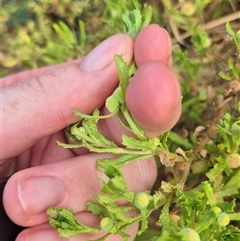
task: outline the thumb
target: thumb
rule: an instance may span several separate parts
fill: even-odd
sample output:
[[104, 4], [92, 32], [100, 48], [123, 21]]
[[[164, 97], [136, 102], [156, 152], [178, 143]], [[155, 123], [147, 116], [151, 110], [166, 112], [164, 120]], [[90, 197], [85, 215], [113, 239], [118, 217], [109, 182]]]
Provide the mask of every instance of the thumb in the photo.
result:
[[111, 37], [103, 42], [98, 46], [82, 61], [79, 67], [77, 64], [71, 64], [60, 69], [55, 70], [8, 87], [2, 88], [2, 129], [2, 159], [9, 158], [15, 156], [34, 144], [39, 139], [54, 133], [77, 121], [77, 118], [73, 116], [73, 109], [77, 109], [81, 112], [88, 114], [92, 112], [95, 108], [99, 108], [104, 104], [105, 100], [113, 91], [116, 87], [118, 83], [117, 71], [114, 62], [114, 54], [122, 55], [127, 63], [131, 60], [133, 53], [133, 42], [131, 38], [123, 34], [119, 34]]

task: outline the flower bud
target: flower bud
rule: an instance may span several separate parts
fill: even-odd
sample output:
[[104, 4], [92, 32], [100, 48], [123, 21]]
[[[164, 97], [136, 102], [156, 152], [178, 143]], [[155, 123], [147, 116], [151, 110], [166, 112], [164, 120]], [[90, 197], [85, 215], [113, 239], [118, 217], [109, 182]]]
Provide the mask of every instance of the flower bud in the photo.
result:
[[207, 48], [211, 46], [211, 39], [207, 36], [209, 35], [205, 35], [202, 42], [202, 47], [206, 49]]
[[239, 166], [240, 168], [240, 155], [236, 153], [231, 153], [233, 154], [229, 154], [226, 158], [226, 162], [229, 167], [229, 168], [234, 169], [238, 168]]
[[144, 192], [139, 192], [141, 193], [137, 193], [135, 197], [134, 202], [135, 208], [136, 206], [139, 210], [143, 210], [146, 209], [149, 204], [149, 202], [150, 200], [149, 195]]
[[113, 221], [112, 219], [108, 217], [105, 217], [101, 219], [100, 224], [100, 229], [103, 231], [109, 232], [113, 226]]
[[215, 214], [218, 214], [222, 212], [222, 210], [218, 207], [213, 207], [212, 210]]
[[186, 241], [201, 241], [198, 233], [194, 230], [190, 228], [183, 228], [180, 232], [180, 234], [182, 234]]
[[224, 151], [225, 147], [226, 146], [222, 143], [221, 143], [217, 145], [218, 149], [218, 150], [223, 151]]
[[184, 14], [186, 16], [191, 16], [195, 13], [196, 9], [195, 5], [192, 3], [188, 2], [184, 2], [181, 7], [181, 11], [183, 15]]
[[227, 213], [223, 212], [219, 213], [217, 216], [217, 220], [218, 224], [222, 227], [224, 227], [228, 225], [230, 221], [230, 219]]

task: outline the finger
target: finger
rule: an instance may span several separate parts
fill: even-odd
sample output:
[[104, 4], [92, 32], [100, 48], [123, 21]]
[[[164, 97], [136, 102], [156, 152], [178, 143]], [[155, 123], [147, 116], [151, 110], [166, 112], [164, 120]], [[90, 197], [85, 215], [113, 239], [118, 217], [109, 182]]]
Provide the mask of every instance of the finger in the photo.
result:
[[[59, 162], [58, 165], [52, 164], [35, 167], [20, 171], [12, 176], [9, 180], [5, 188], [3, 196], [3, 201], [6, 212], [11, 219], [18, 224], [24, 226], [34, 226], [42, 223], [47, 222], [46, 209], [52, 206], [71, 209], [75, 214], [86, 210], [88, 201], [92, 200], [92, 195], [100, 192], [101, 188], [98, 177], [106, 178], [98, 170], [96, 166], [96, 160], [108, 157], [110, 155], [89, 154], [70, 159], [65, 161]], [[156, 165], [154, 159], [149, 159], [144, 161], [138, 161], [126, 166], [122, 170], [124, 176], [128, 187], [131, 191], [137, 192], [150, 189], [154, 182], [156, 177]]]
[[135, 120], [145, 132], [148, 137], [152, 137], [157, 136], [167, 131], [173, 127], [179, 119], [181, 112], [181, 96], [179, 83], [171, 70], [165, 65], [158, 61], [151, 61], [142, 65], [134, 76], [129, 84], [126, 94], [126, 102], [131, 114]]
[[[170, 39], [166, 31], [162, 28], [155, 24], [153, 24], [145, 28], [137, 35], [134, 46], [134, 56], [139, 68], [134, 76], [131, 80], [127, 89], [126, 96], [126, 103], [136, 123], [140, 125], [148, 137], [152, 137], [157, 136], [167, 131], [173, 127], [179, 119], [181, 112], [181, 96], [179, 84], [172, 70], [167, 67], [171, 62], [171, 52], [172, 48]], [[99, 127], [102, 133], [108, 138], [113, 140], [118, 144], [122, 144], [122, 134], [129, 134], [120, 124], [116, 118], [110, 118], [99, 122]], [[107, 108], [103, 108], [102, 113], [104, 114], [108, 114]]]
[[134, 46], [134, 54], [135, 60], [139, 68], [137, 72], [130, 82], [126, 94], [126, 102], [129, 110], [134, 119], [143, 129], [148, 137], [152, 137], [157, 136], [167, 131], [173, 127], [179, 119], [181, 112], [181, 93], [179, 84], [174, 74], [170, 68], [172, 61], [172, 47], [171, 40], [167, 32], [157, 24], [152, 24], [145, 28], [137, 35]]
[[68, 62], [50, 66], [44, 67], [37, 69], [25, 71], [5, 77], [1, 79], [0, 78], [1, 84], [1, 88], [13, 85], [31, 78], [36, 77], [49, 71], [50, 71], [65, 67], [70, 64], [79, 63], [80, 63], [81, 60], [80, 59], [71, 61]]
[[165, 29], [156, 24], [151, 24], [140, 31], [140, 32], [136, 37], [134, 47], [134, 57], [136, 62], [138, 66], [139, 67], [145, 63], [152, 60], [156, 60], [171, 66], [172, 56], [172, 47], [171, 40], [168, 34]]
[[17, 155], [27, 148], [31, 146], [39, 139], [61, 130], [68, 125], [77, 121], [77, 118], [73, 116], [72, 110], [77, 109], [83, 113], [90, 114], [95, 108], [99, 108], [103, 105], [106, 98], [111, 94], [118, 84], [117, 72], [114, 61], [114, 55], [119, 54], [128, 62], [131, 60], [133, 52], [133, 41], [128, 35], [118, 34], [106, 40], [92, 51], [79, 66], [72, 64], [56, 70], [14, 85], [2, 89], [2, 103], [3, 108], [2, 113], [3, 132], [2, 137], [2, 158], [8, 158]]

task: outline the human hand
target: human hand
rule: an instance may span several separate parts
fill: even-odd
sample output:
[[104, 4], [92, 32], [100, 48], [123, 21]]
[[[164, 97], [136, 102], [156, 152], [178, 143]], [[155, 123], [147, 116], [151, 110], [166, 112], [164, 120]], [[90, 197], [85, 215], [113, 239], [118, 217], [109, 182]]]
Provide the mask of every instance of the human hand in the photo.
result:
[[[2, 135], [1, 176], [12, 175], [5, 188], [3, 200], [6, 211], [10, 218], [19, 225], [29, 227], [19, 234], [17, 241], [63, 240], [47, 222], [46, 209], [51, 206], [72, 209], [81, 222], [91, 225], [96, 225], [99, 221], [86, 211], [86, 203], [92, 199], [93, 194], [99, 193], [101, 189], [98, 179], [101, 175], [96, 168], [96, 160], [102, 159], [104, 155], [89, 153], [82, 149], [76, 152], [57, 146], [56, 141], [66, 142], [63, 129], [78, 120], [73, 114], [71, 110], [76, 109], [83, 113], [90, 114], [96, 108], [101, 108], [102, 113], [106, 112], [104, 105], [105, 100], [114, 90], [119, 82], [113, 58], [116, 54], [121, 55], [125, 61], [130, 62], [133, 53], [139, 69], [129, 84], [126, 94], [126, 103], [134, 119], [144, 130], [146, 135], [150, 137], [156, 136], [170, 129], [177, 121], [181, 113], [180, 89], [177, 81], [171, 70], [171, 47], [170, 38], [164, 30], [156, 25], [150, 25], [139, 33], [134, 43], [129, 36], [122, 34], [115, 35], [106, 40], [93, 50], [86, 58], [57, 66], [31, 71], [8, 77], [2, 80], [2, 99], [3, 103], [2, 118]], [[157, 170], [153, 159], [131, 163], [122, 169], [129, 189], [135, 192], [149, 190], [155, 181]], [[112, 118], [100, 122], [99, 128], [105, 136], [118, 143], [121, 141], [121, 136], [125, 131], [116, 121], [116, 119]], [[69, 240], [78, 241], [95, 237], [91, 235], [81, 235]], [[128, 231], [133, 238], [137, 231], [137, 226]], [[107, 240], [119, 240], [113, 236]]]

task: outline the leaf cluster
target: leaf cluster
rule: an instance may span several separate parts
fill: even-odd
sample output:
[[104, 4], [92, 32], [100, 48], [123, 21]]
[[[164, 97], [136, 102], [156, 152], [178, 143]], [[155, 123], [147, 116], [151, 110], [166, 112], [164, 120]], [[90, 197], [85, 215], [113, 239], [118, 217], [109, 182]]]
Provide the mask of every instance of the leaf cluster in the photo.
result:
[[[147, 193], [144, 193], [149, 200], [146, 206], [142, 208], [136, 205], [136, 200], [139, 196], [128, 190], [123, 176], [119, 168], [114, 165], [107, 164], [107, 168], [105, 168], [105, 174], [109, 179], [106, 183], [102, 178], [100, 181], [102, 188], [101, 194], [94, 196], [95, 202], [89, 202], [87, 210], [91, 212], [93, 215], [97, 215], [102, 220], [111, 220], [110, 225], [106, 227], [99, 225], [99, 227], [93, 228], [85, 226], [76, 219], [71, 211], [64, 209], [49, 208], [47, 213], [50, 218], [50, 224], [57, 229], [61, 237], [69, 238], [81, 234], [86, 233], [90, 234], [103, 233], [103, 235], [98, 241], [105, 240], [110, 234], [117, 234], [122, 236], [123, 240], [127, 241], [130, 236], [125, 233], [130, 227], [137, 223], [142, 222], [141, 229], [137, 232], [140, 234], [144, 232], [148, 227], [148, 222], [147, 217], [155, 210], [163, 204], [166, 200], [164, 196], [159, 194], [160, 193], [151, 196]], [[118, 202], [120, 201], [125, 204], [119, 205]], [[105, 234], [102, 232], [108, 232]]]

